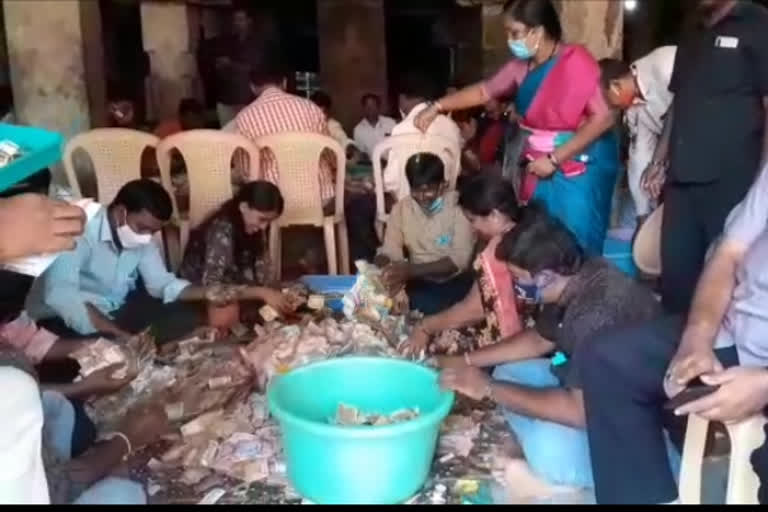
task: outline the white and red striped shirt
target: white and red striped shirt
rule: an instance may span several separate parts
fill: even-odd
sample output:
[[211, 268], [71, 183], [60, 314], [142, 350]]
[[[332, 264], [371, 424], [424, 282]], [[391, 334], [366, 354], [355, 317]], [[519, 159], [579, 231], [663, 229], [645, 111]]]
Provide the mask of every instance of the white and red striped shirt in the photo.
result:
[[[288, 132], [308, 132], [329, 135], [325, 114], [311, 101], [287, 93], [275, 87], [269, 87], [253, 102], [239, 113], [235, 119], [238, 132], [249, 139], [254, 141], [262, 136]], [[325, 158], [321, 158], [318, 174], [322, 201], [326, 202], [336, 196], [331, 165]], [[278, 184], [278, 167], [274, 155], [269, 151], [263, 150], [261, 154], [261, 165], [262, 179]]]

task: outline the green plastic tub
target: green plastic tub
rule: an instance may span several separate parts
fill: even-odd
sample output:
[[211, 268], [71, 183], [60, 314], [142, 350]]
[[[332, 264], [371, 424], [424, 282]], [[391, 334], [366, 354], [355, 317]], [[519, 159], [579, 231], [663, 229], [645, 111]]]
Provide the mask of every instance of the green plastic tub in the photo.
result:
[[[396, 504], [406, 501], [420, 490], [426, 480], [433, 460], [441, 423], [452, 407], [454, 395], [439, 389], [437, 372], [410, 362], [383, 358], [350, 357], [324, 361], [303, 367], [275, 379], [268, 390], [269, 408], [280, 424], [289, 479], [302, 496], [317, 504]], [[399, 409], [418, 407], [421, 415], [412, 421], [386, 426], [341, 427], [330, 424], [340, 403], [359, 408], [362, 412], [389, 414]]]
[[0, 123], [0, 140], [9, 139], [20, 147], [24, 155], [0, 170], [0, 192], [4, 191], [23, 180], [60, 160], [62, 155], [63, 139], [60, 134], [34, 127], [22, 126]]

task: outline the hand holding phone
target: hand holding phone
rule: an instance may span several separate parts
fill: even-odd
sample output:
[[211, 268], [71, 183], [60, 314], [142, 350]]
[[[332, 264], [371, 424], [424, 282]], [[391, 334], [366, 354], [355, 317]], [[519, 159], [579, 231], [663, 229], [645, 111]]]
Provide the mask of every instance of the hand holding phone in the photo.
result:
[[691, 381], [686, 388], [664, 404], [664, 409], [673, 411], [689, 403], [709, 395], [713, 393], [719, 389], [719, 386], [710, 386], [701, 381], [700, 377], [698, 377]]

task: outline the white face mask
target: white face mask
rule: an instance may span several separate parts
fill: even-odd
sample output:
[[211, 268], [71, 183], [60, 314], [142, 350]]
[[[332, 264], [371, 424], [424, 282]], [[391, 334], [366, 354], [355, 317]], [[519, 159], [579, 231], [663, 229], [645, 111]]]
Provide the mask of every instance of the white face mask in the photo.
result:
[[117, 234], [121, 244], [124, 249], [135, 249], [152, 242], [152, 235], [148, 234], [138, 234], [127, 224], [127, 213], [125, 223], [117, 229]]

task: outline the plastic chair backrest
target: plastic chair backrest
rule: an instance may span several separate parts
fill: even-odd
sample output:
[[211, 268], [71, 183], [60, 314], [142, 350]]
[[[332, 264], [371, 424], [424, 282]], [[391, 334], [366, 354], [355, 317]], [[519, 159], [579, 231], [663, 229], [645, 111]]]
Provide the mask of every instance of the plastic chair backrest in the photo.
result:
[[[255, 145], [248, 139], [238, 134], [233, 134], [215, 130], [191, 130], [170, 136], [162, 140], [158, 146], [157, 152], [162, 181], [166, 189], [173, 190], [171, 179], [171, 170], [172, 150], [177, 150], [182, 156], [185, 163], [190, 195], [189, 208], [189, 226], [194, 228], [206, 219], [211, 212], [233, 196], [232, 181], [232, 165], [234, 153], [240, 148], [247, 154], [250, 165], [246, 176], [259, 177], [259, 154]], [[181, 218], [175, 195], [173, 199], [175, 218]]]
[[283, 215], [277, 220], [278, 226], [303, 225], [322, 226], [325, 221], [319, 181], [320, 163], [321, 156], [326, 149], [331, 151], [335, 156], [336, 167], [335, 186], [335, 209], [334, 220], [339, 223], [344, 217], [344, 183], [346, 175], [346, 155], [340, 144], [331, 137], [315, 133], [291, 132], [260, 137], [255, 141], [260, 150], [271, 151], [277, 163], [278, 185], [285, 201], [285, 209]]
[[455, 189], [456, 183], [460, 170], [461, 160], [460, 149], [453, 141], [441, 136], [420, 133], [416, 134], [397, 135], [389, 137], [381, 142], [375, 147], [372, 157], [374, 182], [376, 195], [377, 211], [377, 220], [382, 223], [386, 223], [388, 217], [385, 207], [382, 159], [388, 152], [396, 151], [398, 156], [397, 163], [403, 167], [398, 171], [404, 176], [406, 163], [412, 155], [424, 152], [432, 153], [440, 157], [445, 166], [446, 174], [446, 179], [449, 183], [451, 189]]
[[[740, 422], [725, 425], [729, 435], [731, 448], [726, 496], [726, 504], [758, 504], [758, 492], [760, 481], [753, 469], [750, 459], [753, 452], [765, 442], [764, 426], [768, 420], [762, 415], [757, 415]], [[688, 423], [682, 455], [679, 488], [680, 500], [682, 504], [700, 504], [701, 500], [703, 459], [710, 421], [700, 416], [693, 414], [688, 417]]]
[[136, 130], [117, 128], [99, 128], [77, 135], [67, 143], [64, 155], [64, 163], [70, 187], [75, 198], [82, 198], [82, 192], [74, 166], [73, 155], [78, 148], [84, 150], [91, 159], [96, 180], [97, 194], [96, 200], [103, 204], [110, 204], [122, 186], [131, 181], [141, 178], [141, 167], [143, 152], [149, 147], [155, 149], [160, 141], [156, 136]]

